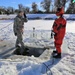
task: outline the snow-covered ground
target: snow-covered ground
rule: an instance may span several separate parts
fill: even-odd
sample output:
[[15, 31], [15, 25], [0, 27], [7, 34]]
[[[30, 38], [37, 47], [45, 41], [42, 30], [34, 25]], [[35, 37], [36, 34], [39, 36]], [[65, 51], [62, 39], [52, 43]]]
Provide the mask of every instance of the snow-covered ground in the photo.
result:
[[[13, 49], [14, 51], [15, 41], [16, 37], [14, 36], [13, 31], [13, 20], [0, 20], [0, 59], [1, 57], [0, 62], [0, 75], [47, 75], [46, 72], [46, 68], [48, 71], [47, 70], [48, 74], [48, 75], [75, 75], [75, 28], [74, 30], [75, 26], [75, 21], [67, 21], [67, 28], [66, 32], [67, 32], [65, 36], [64, 41], [62, 48], [62, 57], [61, 61], [60, 59], [54, 59], [54, 60], [50, 58], [50, 55], [53, 49], [51, 47], [50, 49], [45, 51], [41, 56], [36, 58], [36, 57], [33, 56], [29, 57], [28, 56], [12, 55]], [[54, 20], [29, 20], [29, 22], [27, 23], [25, 23], [24, 33], [23, 37], [24, 39], [25, 45], [29, 46], [46, 47], [54, 46], [53, 41], [53, 39], [50, 39], [50, 33], [51, 33], [50, 31], [53, 24]], [[33, 38], [33, 27], [35, 27], [35, 33], [34, 31], [35, 36]], [[49, 67], [51, 71], [49, 71], [45, 65], [44, 66], [44, 62], [48, 67], [49, 65]], [[6, 59], [3, 58], [8, 58]], [[52, 74], [51, 73], [52, 71]]]
[[[30, 19], [37, 19], [35, 18], [41, 19], [39, 18], [44, 19], [56, 19], [56, 15], [54, 14], [27, 14], [27, 17]], [[10, 15], [0, 15], [0, 19], [14, 19], [16, 15], [17, 14], [13, 15], [14, 14]], [[69, 20], [75, 20], [75, 14], [64, 14], [65, 18]]]

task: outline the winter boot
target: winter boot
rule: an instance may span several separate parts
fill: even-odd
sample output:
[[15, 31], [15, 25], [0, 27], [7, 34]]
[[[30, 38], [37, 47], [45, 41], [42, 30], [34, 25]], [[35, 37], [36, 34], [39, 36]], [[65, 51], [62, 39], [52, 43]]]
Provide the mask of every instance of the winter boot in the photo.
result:
[[14, 47], [18, 48], [21, 46], [17, 45]]
[[28, 47], [24, 47], [24, 51], [23, 51], [22, 55], [29, 55], [29, 48]]
[[61, 53], [57, 53], [56, 55], [53, 55], [53, 58], [61, 58]]
[[52, 55], [55, 56], [53, 55], [57, 54], [57, 51], [53, 51]]

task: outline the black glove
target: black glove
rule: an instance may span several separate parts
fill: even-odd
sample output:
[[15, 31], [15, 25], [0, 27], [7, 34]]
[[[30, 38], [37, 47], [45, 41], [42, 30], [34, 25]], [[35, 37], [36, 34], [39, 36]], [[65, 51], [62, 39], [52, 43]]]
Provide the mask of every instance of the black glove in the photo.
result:
[[26, 14], [24, 12], [24, 18], [27, 18]]
[[57, 33], [54, 33], [52, 29], [51, 34], [51, 38], [54, 38], [52, 37], [57, 35]]
[[53, 29], [51, 32], [51, 38], [53, 38], [54, 34]]
[[24, 21], [27, 22], [28, 22], [28, 20], [26, 14], [24, 12]]
[[57, 34], [56, 32], [54, 36], [57, 36]]
[[53, 32], [51, 32], [51, 38], [53, 38], [54, 34], [53, 36]]
[[17, 33], [15, 33], [15, 36], [17, 36]]

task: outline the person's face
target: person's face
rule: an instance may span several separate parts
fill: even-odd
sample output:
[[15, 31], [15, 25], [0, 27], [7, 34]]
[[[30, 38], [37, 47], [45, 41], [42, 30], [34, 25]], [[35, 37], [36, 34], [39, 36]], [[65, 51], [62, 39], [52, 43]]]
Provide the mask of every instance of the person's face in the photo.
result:
[[21, 11], [20, 16], [23, 16], [24, 14], [24, 12], [22, 12]]

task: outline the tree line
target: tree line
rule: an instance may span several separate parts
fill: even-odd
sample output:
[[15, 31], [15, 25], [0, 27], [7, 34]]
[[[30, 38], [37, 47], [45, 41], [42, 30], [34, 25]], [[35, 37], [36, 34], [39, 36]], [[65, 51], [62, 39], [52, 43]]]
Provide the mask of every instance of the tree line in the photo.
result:
[[[17, 12], [22, 9], [26, 12], [24, 13], [32, 13], [30, 14], [35, 13], [33, 14], [40, 13], [55, 13], [55, 12], [57, 8], [58, 7], [62, 7], [63, 5], [64, 9], [66, 9], [65, 13], [70, 14], [75, 14], [75, 3], [73, 3], [73, 0], [42, 0], [40, 3], [40, 8], [42, 8], [42, 9], [41, 11], [38, 7], [38, 4], [34, 2], [31, 4], [32, 11], [31, 9], [30, 11], [30, 8], [21, 4], [18, 4], [18, 9], [14, 9], [13, 7], [9, 7], [5, 8], [7, 7], [0, 6], [0, 14], [12, 14], [19, 13]], [[66, 4], [68, 4], [68, 8], [66, 8]]]

